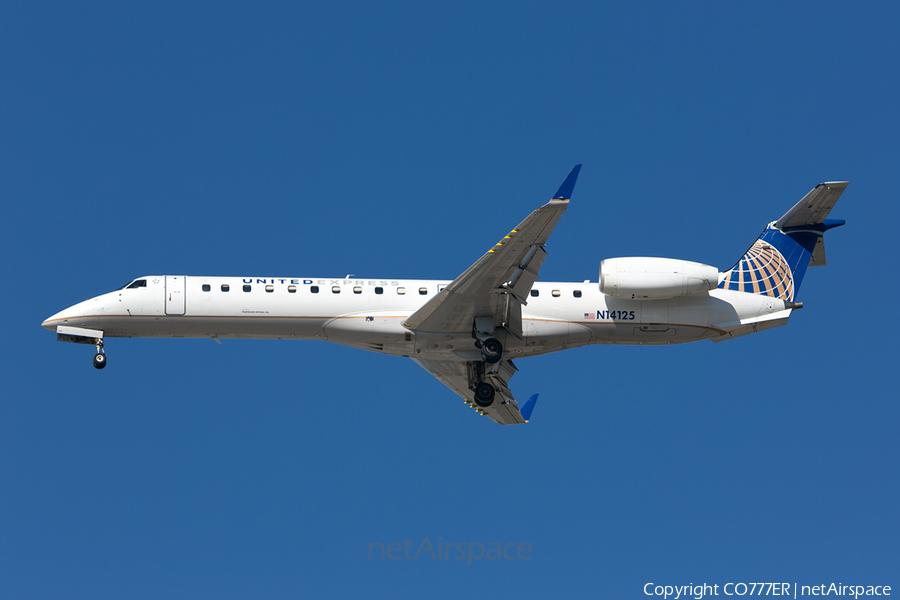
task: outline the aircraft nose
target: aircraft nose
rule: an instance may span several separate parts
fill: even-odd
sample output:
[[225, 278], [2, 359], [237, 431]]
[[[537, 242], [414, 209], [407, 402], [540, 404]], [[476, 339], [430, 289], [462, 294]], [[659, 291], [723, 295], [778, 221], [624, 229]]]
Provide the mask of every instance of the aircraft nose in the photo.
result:
[[58, 326], [62, 325], [89, 328], [96, 324], [96, 320], [104, 315], [106, 310], [113, 304], [118, 302], [118, 294], [110, 293], [88, 299], [73, 305], [53, 315], [42, 322], [43, 328], [56, 332]]
[[60, 324], [64, 324], [66, 317], [65, 313], [69, 310], [66, 309], [51, 316], [44, 320], [41, 325], [44, 328], [50, 331], [56, 331], [57, 326]]
[[51, 331], [56, 332], [58, 325], [65, 325], [69, 319], [73, 317], [79, 312], [75, 309], [81, 305], [74, 305], [76, 306], [69, 307], [49, 317], [42, 322], [41, 326], [46, 329]]

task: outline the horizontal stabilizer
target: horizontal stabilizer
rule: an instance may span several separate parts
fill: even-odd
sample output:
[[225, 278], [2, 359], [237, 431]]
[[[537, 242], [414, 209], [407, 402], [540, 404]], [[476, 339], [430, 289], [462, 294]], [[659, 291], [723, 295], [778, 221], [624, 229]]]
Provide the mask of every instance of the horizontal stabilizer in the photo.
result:
[[811, 191], [775, 223], [776, 228], [781, 229], [799, 227], [824, 223], [828, 215], [850, 182], [826, 182], [818, 185]]

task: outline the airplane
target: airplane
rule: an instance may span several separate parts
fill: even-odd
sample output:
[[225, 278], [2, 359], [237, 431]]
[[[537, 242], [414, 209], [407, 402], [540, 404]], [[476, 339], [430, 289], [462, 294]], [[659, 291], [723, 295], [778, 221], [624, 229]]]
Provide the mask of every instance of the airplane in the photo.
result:
[[462, 398], [465, 403], [501, 425], [528, 423], [538, 396], [534, 394], [521, 410], [508, 384], [518, 369], [513, 360], [594, 344], [666, 345], [704, 340], [719, 342], [784, 325], [802, 303], [795, 300], [807, 267], [825, 265], [824, 232], [846, 222], [827, 217], [849, 182], [828, 182], [817, 185], [778, 220], [770, 222], [742, 258], [728, 271], [691, 261], [650, 257], [610, 258], [600, 261], [598, 282], [539, 282], [550, 234], [569, 205], [581, 165], [575, 165], [550, 201], [535, 210], [454, 280], [288, 277], [222, 277], [154, 275], [141, 276], [119, 289], [78, 303], [46, 319], [41, 326], [56, 333], [59, 341], [95, 345], [94, 366], [101, 370], [107, 363], [103, 340], [117, 337], [232, 338], [323, 340], [384, 354], [409, 357]]

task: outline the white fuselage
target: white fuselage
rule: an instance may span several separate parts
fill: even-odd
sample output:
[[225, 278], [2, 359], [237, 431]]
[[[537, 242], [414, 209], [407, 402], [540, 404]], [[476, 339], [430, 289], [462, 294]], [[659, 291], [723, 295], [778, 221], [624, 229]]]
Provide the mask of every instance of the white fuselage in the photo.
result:
[[[480, 356], [472, 335], [411, 331], [400, 324], [451, 282], [438, 280], [409, 280], [147, 276], [140, 287], [125, 288], [89, 299], [50, 317], [42, 326], [55, 331], [61, 325], [102, 331], [105, 337], [167, 337], [287, 339], [319, 339], [387, 354], [415, 357], [439, 356], [445, 359], [478, 360]], [[671, 344], [707, 339], [725, 339], [784, 324], [791, 311], [777, 298], [720, 289], [661, 300], [634, 300], [614, 298], [600, 292], [597, 283], [571, 283], [537, 282], [522, 309], [522, 340], [508, 335], [503, 347], [510, 358], [537, 355], [590, 344]]]

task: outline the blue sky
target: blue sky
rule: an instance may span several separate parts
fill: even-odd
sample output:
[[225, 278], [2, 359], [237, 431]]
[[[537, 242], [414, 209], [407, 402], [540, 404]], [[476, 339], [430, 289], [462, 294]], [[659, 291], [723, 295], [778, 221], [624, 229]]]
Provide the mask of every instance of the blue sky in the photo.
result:
[[[7, 342], [0, 361], [5, 384], [0, 409], [0, 590], [8, 598], [483, 597], [643, 597], [643, 585], [768, 581], [899, 586], [897, 328], [892, 312], [898, 286], [889, 266], [896, 251], [900, 10], [893, 3], [632, 4], [620, 7], [590, 3], [166, 3], [12, 3], [0, 18], [0, 163]], [[112, 339], [107, 370], [94, 371], [89, 347], [58, 343], [39, 323], [58, 310], [144, 274], [453, 278], [553, 192], [575, 162], [585, 164], [571, 205], [550, 240], [542, 280], [595, 281], [600, 259], [628, 255], [671, 256], [729, 268], [763, 229], [822, 180], [852, 182], [832, 215], [849, 223], [828, 235], [828, 267], [808, 272], [799, 296], [806, 306], [786, 327], [722, 344], [703, 342], [668, 348], [592, 347], [521, 361], [512, 387], [520, 398], [542, 394], [531, 425], [501, 428], [464, 407], [459, 399], [411, 361], [313, 342]], [[419, 542], [530, 543], [530, 560], [369, 560], [369, 543]]]

